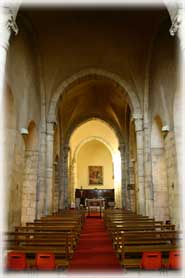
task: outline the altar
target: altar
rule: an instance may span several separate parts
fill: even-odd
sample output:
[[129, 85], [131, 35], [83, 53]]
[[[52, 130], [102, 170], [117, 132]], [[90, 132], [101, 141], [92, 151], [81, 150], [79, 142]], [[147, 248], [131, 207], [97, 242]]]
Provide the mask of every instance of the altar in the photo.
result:
[[102, 198], [94, 198], [92, 199], [87, 199], [85, 200], [85, 204], [88, 210], [88, 217], [92, 217], [92, 214], [95, 210], [99, 212], [100, 213], [99, 217], [101, 218], [102, 211], [105, 207], [105, 200]]

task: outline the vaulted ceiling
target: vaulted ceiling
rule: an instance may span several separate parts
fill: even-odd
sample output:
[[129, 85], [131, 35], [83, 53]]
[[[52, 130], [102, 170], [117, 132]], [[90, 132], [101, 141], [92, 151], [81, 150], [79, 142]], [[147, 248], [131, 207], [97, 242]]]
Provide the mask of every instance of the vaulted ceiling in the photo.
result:
[[124, 91], [119, 87], [111, 81], [107, 80], [97, 80], [92, 78], [86, 81], [80, 83], [64, 93], [60, 100], [59, 107], [59, 115], [62, 127], [64, 134], [69, 130], [81, 122], [91, 118], [99, 118], [108, 122], [112, 124], [119, 132], [123, 134], [125, 130], [126, 113], [129, 108], [128, 107], [127, 97]]
[[[154, 39], [159, 30], [160, 25], [165, 21], [169, 22], [169, 16], [165, 7], [145, 8], [146, 7], [133, 9], [125, 7], [117, 9], [86, 9], [81, 8], [77, 9], [45, 8], [36, 9], [32, 8], [27, 9], [22, 8], [19, 15], [29, 19], [35, 34], [35, 41], [40, 53], [40, 62], [46, 98], [46, 111], [48, 111], [52, 97], [63, 81], [80, 71], [91, 67], [103, 69], [116, 74], [125, 80], [138, 99], [142, 110], [144, 102], [144, 94], [146, 82], [146, 71]], [[129, 102], [127, 96], [127, 92], [109, 80], [98, 79], [93, 77], [86, 80], [81, 81], [68, 89], [61, 97], [58, 105], [59, 117], [62, 132], [64, 137], [73, 127], [81, 122], [90, 118], [100, 118], [112, 124], [120, 133], [124, 135], [128, 128], [128, 120], [130, 113]]]

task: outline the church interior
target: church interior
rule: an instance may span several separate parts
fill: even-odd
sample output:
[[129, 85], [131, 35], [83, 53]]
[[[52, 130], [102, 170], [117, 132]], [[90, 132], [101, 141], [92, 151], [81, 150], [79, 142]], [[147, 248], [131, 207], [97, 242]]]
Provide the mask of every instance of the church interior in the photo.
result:
[[[181, 101], [180, 74], [180, 46], [178, 34], [171, 35], [169, 31], [173, 22], [173, 15], [164, 4], [158, 7], [82, 8], [52, 7], [34, 7], [20, 6], [16, 15], [15, 22], [18, 33], [12, 32], [9, 41], [6, 57], [5, 77], [3, 99], [5, 175], [4, 197], [5, 207], [4, 240], [8, 261], [7, 268], [20, 270], [24, 259], [26, 262], [22, 268], [47, 270], [60, 268], [64, 271], [111, 271], [121, 273], [125, 269], [135, 268], [140, 269], [182, 268], [180, 261], [182, 237], [180, 164], [181, 155], [180, 144]], [[153, 262], [147, 262], [152, 254]], [[40, 255], [46, 251], [45, 257]]]

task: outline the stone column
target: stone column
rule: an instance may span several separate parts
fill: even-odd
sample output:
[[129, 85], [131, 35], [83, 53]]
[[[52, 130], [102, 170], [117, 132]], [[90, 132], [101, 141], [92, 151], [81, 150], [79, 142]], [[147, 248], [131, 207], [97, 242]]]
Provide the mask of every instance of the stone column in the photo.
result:
[[24, 178], [22, 188], [22, 207], [21, 224], [25, 224], [26, 222], [30, 222], [34, 221], [36, 212], [36, 204], [35, 199], [36, 201], [37, 172], [38, 155], [38, 151], [36, 150], [26, 150], [25, 155], [25, 163]]
[[59, 195], [59, 166], [58, 161], [55, 161], [54, 164], [54, 181], [53, 196], [53, 211], [54, 213], [58, 211], [58, 207]]
[[[12, 32], [17, 35], [18, 31], [18, 28], [15, 21], [14, 17], [13, 12], [10, 8], [6, 7], [0, 7], [0, 62], [0, 77], [1, 75], [0, 82], [0, 93], [3, 92], [4, 81], [5, 71], [6, 58], [7, 52], [9, 45], [9, 40]], [[2, 100], [3, 99], [0, 99], [0, 103]], [[0, 96], [1, 98], [2, 96], [2, 95]]]
[[[18, 34], [18, 28], [15, 22], [13, 11], [7, 7], [2, 7], [2, 4], [0, 4], [0, 107], [0, 166], [1, 182], [3, 186], [5, 186], [2, 190], [0, 200], [3, 210], [6, 203], [8, 199], [12, 203], [8, 207], [7, 211], [8, 215], [3, 211], [3, 214], [8, 216], [8, 220], [9, 221], [5, 221], [5, 217], [0, 217], [0, 226], [5, 228], [5, 230], [20, 223], [21, 213], [21, 192], [20, 185], [19, 181], [15, 180], [15, 184], [16, 202], [19, 203], [17, 207], [14, 201], [15, 195], [13, 191], [13, 187], [11, 185], [11, 193], [9, 188], [13, 168], [16, 168], [16, 163], [12, 162], [13, 167], [9, 172], [6, 167], [8, 162], [5, 162], [7, 151], [6, 152], [7, 144], [4, 126], [3, 103], [3, 96], [5, 92], [4, 90], [5, 70], [7, 52], [9, 45], [9, 41], [11, 33]], [[9, 199], [10, 195], [12, 198], [12, 200]], [[19, 171], [21, 169], [19, 163]], [[7, 228], [7, 224], [11, 226]], [[14, 158], [12, 156], [10, 160]], [[12, 210], [10, 209], [12, 205]], [[5, 194], [3, 193], [8, 192]]]
[[76, 160], [74, 157], [71, 164], [71, 202], [75, 203], [75, 191], [77, 183], [76, 178], [77, 180], [77, 165]]
[[119, 146], [119, 150], [121, 155], [121, 187], [122, 203], [122, 207], [125, 208], [126, 208], [126, 168], [125, 151], [125, 144], [123, 143], [122, 142]]
[[53, 158], [54, 132], [54, 123], [52, 122], [48, 122], [47, 124], [46, 143], [47, 148], [46, 149], [46, 180], [45, 207], [45, 215], [51, 214], [52, 212], [52, 204], [53, 186]]
[[130, 203], [130, 210], [136, 213], [137, 209], [136, 208], [136, 189], [135, 174], [136, 174], [135, 171], [135, 160], [133, 159], [129, 159], [129, 181], [130, 187], [129, 191]]
[[142, 118], [135, 118], [135, 127], [136, 133], [137, 151], [137, 177], [138, 183], [137, 181], [138, 186], [137, 193], [137, 205], [138, 213], [144, 215], [146, 214], [145, 201], [145, 196], [144, 177], [144, 146], [143, 141], [144, 137], [143, 130], [143, 122]]
[[63, 209], [68, 208], [68, 192], [67, 188], [68, 184], [68, 153], [69, 149], [68, 145], [64, 145], [61, 150], [60, 168], [60, 181], [59, 198], [59, 209]]
[[[47, 149], [46, 142], [46, 137], [47, 131], [46, 133], [46, 128], [45, 124], [41, 124], [39, 130], [39, 152], [38, 157], [37, 176], [37, 183], [36, 202], [36, 219], [38, 219], [45, 214], [45, 201], [46, 183], [46, 147]], [[44, 122], [44, 120], [41, 121]]]
[[128, 187], [130, 183], [130, 175], [129, 154], [128, 143], [125, 149], [125, 172], [126, 178], [125, 176], [126, 180], [126, 190], [125, 188], [126, 196], [126, 209], [130, 210], [131, 206], [131, 199], [129, 187]]
[[[3, 100], [2, 98], [4, 90], [5, 69], [7, 52], [9, 45], [9, 40], [12, 32], [13, 33], [17, 35], [18, 31], [18, 28], [15, 21], [13, 11], [8, 7], [4, 7], [0, 6], [0, 103], [4, 103], [1, 101]], [[0, 109], [0, 118], [3, 119], [3, 112], [2, 114], [3, 109]], [[2, 133], [2, 126], [0, 126], [1, 131]], [[3, 135], [1, 135], [0, 137], [1, 139]]]
[[148, 127], [148, 123], [147, 126], [145, 123], [144, 130], [144, 160], [145, 186], [146, 207], [146, 215], [152, 218], [153, 216], [154, 218], [154, 191], [152, 179], [152, 163], [151, 148], [150, 144], [151, 136], [150, 131]]

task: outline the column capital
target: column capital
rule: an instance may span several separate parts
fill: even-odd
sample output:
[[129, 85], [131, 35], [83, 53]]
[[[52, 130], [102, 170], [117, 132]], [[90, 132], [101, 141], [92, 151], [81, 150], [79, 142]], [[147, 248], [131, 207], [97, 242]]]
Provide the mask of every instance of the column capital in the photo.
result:
[[53, 135], [56, 127], [56, 122], [52, 121], [53, 122], [48, 122], [48, 120], [46, 126], [48, 136], [49, 135]]
[[76, 157], [73, 157], [72, 161], [72, 165], [73, 167], [76, 162], [77, 162]]
[[172, 20], [172, 24], [169, 30], [169, 32], [171, 36], [175, 36], [175, 35], [178, 31], [183, 19], [182, 16], [183, 9], [181, 8], [179, 8], [176, 13]]
[[1, 9], [0, 28], [0, 45], [6, 49], [7, 50], [9, 46], [9, 39], [12, 32], [16, 35], [18, 34], [18, 27], [15, 21], [15, 18], [12, 9], [9, 7], [3, 6]]
[[143, 131], [143, 119], [141, 118], [136, 118], [134, 119], [135, 125], [135, 130], [136, 132]]
[[63, 145], [62, 149], [63, 149], [64, 152], [69, 152], [70, 150], [70, 148], [68, 144], [67, 145]]
[[143, 119], [143, 115], [140, 113], [133, 113], [132, 116], [132, 118], [130, 119], [135, 120], [137, 119], [140, 120], [138, 119], [142, 120]]
[[118, 147], [118, 149], [121, 153], [125, 151], [125, 146], [126, 148], [125, 143], [120, 143]]
[[64, 162], [68, 157], [68, 153], [70, 149], [68, 145], [63, 145], [62, 149], [61, 147], [61, 152], [62, 156], [61, 156]]

